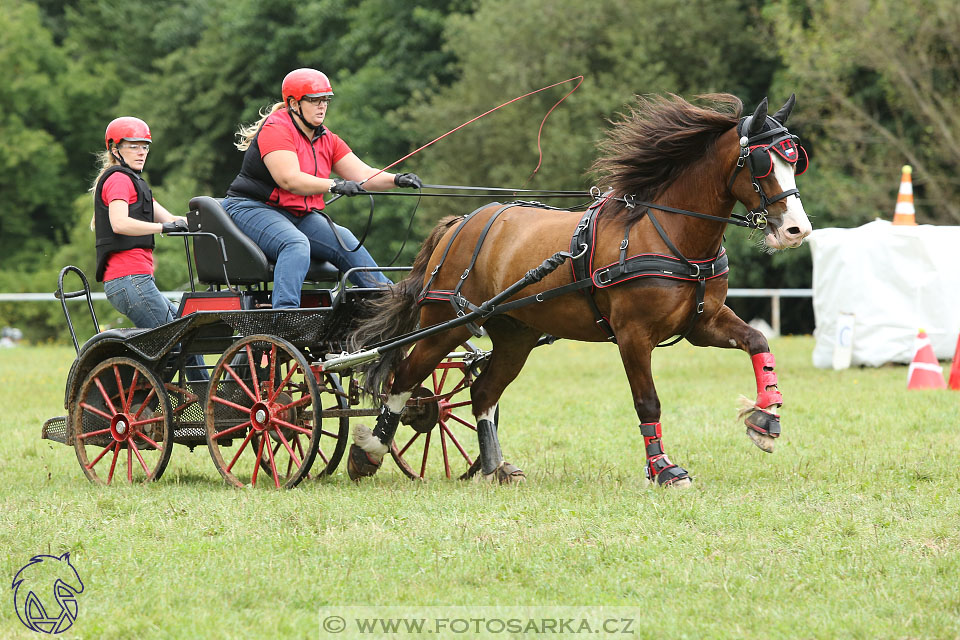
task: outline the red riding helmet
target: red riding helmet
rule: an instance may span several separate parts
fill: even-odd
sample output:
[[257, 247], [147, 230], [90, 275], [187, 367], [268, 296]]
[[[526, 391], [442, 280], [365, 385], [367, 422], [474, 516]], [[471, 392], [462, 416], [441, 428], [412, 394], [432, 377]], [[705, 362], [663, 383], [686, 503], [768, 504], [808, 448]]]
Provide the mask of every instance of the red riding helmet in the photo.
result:
[[105, 144], [108, 151], [112, 143], [118, 143], [123, 140], [145, 142], [152, 142], [150, 130], [147, 124], [140, 118], [126, 116], [117, 118], [110, 122], [106, 128], [105, 137]]
[[312, 68], [301, 68], [290, 72], [285, 77], [282, 83], [282, 96], [285, 101], [289, 96], [298, 101], [305, 97], [330, 96], [334, 95], [330, 81], [324, 73]]

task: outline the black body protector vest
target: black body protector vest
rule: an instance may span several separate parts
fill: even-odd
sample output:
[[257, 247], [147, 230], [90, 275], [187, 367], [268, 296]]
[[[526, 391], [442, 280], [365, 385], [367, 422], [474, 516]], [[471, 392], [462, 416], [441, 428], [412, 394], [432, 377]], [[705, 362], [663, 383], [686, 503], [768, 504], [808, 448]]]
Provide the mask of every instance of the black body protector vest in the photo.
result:
[[152, 192], [146, 181], [142, 179], [138, 173], [128, 168], [119, 165], [107, 169], [97, 184], [94, 197], [97, 263], [96, 280], [102, 283], [109, 256], [114, 253], [135, 248], [153, 249], [155, 245], [154, 235], [128, 236], [114, 233], [109, 218], [109, 207], [102, 202], [102, 190], [106, 181], [113, 173], [121, 172], [130, 177], [137, 193], [137, 201], [129, 206], [130, 217], [147, 222], [154, 222], [154, 213]]

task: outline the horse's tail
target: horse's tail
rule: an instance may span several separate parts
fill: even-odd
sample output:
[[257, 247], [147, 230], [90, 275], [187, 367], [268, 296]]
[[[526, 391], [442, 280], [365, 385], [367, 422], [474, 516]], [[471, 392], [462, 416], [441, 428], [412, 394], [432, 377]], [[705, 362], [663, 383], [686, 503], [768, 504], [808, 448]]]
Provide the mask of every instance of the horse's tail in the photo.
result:
[[[441, 219], [425, 241], [415, 259], [410, 274], [389, 289], [388, 293], [365, 304], [360, 324], [347, 336], [347, 345], [352, 352], [414, 330], [419, 320], [419, 307], [417, 299], [422, 288], [430, 257], [448, 229], [458, 221], [462, 220], [463, 216], [451, 216]], [[379, 393], [387, 391], [385, 387], [391, 373], [398, 365], [404, 355], [402, 349], [396, 349], [385, 354], [379, 359], [358, 367], [357, 371], [363, 379], [363, 392], [374, 397]]]

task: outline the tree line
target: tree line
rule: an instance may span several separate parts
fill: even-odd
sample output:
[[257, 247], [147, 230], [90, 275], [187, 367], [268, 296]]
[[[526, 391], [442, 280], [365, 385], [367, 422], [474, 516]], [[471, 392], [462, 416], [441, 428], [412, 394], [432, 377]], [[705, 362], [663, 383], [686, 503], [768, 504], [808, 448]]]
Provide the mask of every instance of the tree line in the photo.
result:
[[[799, 99], [790, 123], [811, 156], [811, 168], [798, 182], [813, 227], [852, 226], [892, 214], [901, 164], [913, 164], [919, 223], [960, 224], [960, 15], [953, 0], [849, 0], [695, 0], [681, 4], [666, 0], [417, 0], [295, 0], [173, 0], [132, 3], [120, 0], [0, 0], [0, 65], [5, 76], [0, 95], [0, 291], [51, 291], [61, 265], [76, 264], [91, 274], [94, 261], [90, 189], [106, 123], [118, 115], [135, 115], [149, 122], [155, 140], [145, 173], [158, 199], [174, 212], [184, 212], [192, 195], [222, 196], [240, 166], [241, 154], [233, 146], [238, 125], [257, 121], [259, 110], [279, 100], [279, 82], [289, 70], [302, 66], [318, 67], [330, 76], [336, 95], [326, 121], [370, 165], [385, 166], [446, 131], [507, 100], [562, 79], [583, 74], [584, 82], [550, 117], [542, 133], [543, 163], [536, 175], [538, 126], [544, 114], [572, 85], [562, 85], [510, 105], [440, 141], [397, 167], [435, 183], [585, 190], [597, 179], [587, 172], [610, 120], [628, 108], [635, 94], [728, 92], [739, 96], [750, 110], [766, 95], [778, 106], [794, 91]], [[401, 247], [407, 222], [417, 206], [412, 235], [398, 261], [408, 264], [425, 233], [441, 215], [468, 212], [473, 201], [379, 197], [368, 245], [376, 259], [386, 263]], [[809, 287], [812, 266], [806, 249], [766, 257], [748, 233], [733, 229], [727, 236], [731, 287]], [[0, 303], [0, 323], [20, 326], [32, 339], [63, 339], [63, 321], [52, 305]], [[158, 242], [157, 279], [162, 290], [182, 287], [187, 279], [182, 244], [169, 239]], [[366, 223], [366, 203], [341, 199], [328, 212], [359, 232]], [[811, 330], [809, 308], [785, 313], [786, 330]], [[732, 301], [745, 316], [763, 312], [764, 301]]]

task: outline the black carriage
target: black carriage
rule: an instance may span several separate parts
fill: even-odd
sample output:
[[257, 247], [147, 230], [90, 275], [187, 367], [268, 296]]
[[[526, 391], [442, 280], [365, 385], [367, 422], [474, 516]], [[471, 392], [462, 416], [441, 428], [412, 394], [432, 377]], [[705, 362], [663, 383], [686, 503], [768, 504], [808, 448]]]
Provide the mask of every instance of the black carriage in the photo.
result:
[[[322, 363], [347, 351], [345, 339], [365, 302], [384, 290], [347, 286], [347, 276], [328, 262], [312, 264], [302, 291], [301, 309], [273, 310], [270, 305], [273, 266], [256, 244], [240, 232], [215, 198], [197, 197], [191, 200], [185, 244], [191, 288], [183, 294], [175, 321], [155, 329], [99, 329], [86, 276], [74, 266], [62, 269], [57, 290], [77, 353], [66, 382], [64, 404], [68, 415], [49, 419], [43, 426], [41, 437], [72, 446], [86, 476], [95, 483], [154, 481], [162, 476], [176, 443], [192, 449], [205, 444], [227, 484], [293, 487], [306, 478], [333, 474], [347, 446], [350, 418], [376, 416], [377, 409], [363, 407], [359, 385], [349, 369], [326, 370]], [[411, 478], [471, 476], [478, 469], [469, 387], [487, 355], [468, 344], [446, 358], [408, 402], [403, 421], [410, 430], [399, 434], [391, 453], [402, 472]], [[85, 297], [97, 333], [80, 346], [67, 307], [67, 299]], [[217, 356], [217, 364], [200, 371], [186, 363], [189, 355]], [[82, 290], [64, 291], [64, 278], [72, 272], [82, 280]]]

